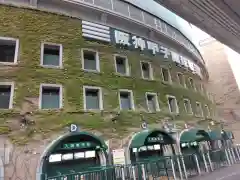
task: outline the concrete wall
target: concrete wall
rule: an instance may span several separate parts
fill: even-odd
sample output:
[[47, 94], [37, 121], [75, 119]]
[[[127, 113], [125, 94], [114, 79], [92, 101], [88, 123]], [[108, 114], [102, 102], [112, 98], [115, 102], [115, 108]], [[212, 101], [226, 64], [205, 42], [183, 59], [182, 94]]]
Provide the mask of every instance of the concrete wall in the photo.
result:
[[213, 39], [211, 40], [205, 41], [205, 44], [201, 44], [201, 50], [206, 63], [206, 66], [209, 72], [209, 81], [207, 84], [207, 90], [213, 94], [216, 102], [218, 115], [222, 118], [226, 120], [226, 124], [228, 124], [227, 128], [231, 129], [235, 134], [236, 142], [240, 142], [239, 140], [240, 136], [239, 129], [240, 131], [240, 96], [239, 85], [240, 81], [239, 68], [239, 55], [228, 48], [224, 45], [217, 41]]

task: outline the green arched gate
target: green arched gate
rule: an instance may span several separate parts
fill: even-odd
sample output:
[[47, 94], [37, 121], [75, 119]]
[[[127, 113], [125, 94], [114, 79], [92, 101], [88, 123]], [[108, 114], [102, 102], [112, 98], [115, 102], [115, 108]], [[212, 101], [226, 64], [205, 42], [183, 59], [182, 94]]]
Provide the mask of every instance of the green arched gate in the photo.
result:
[[144, 130], [140, 132], [137, 133], [133, 138], [130, 144], [129, 150], [130, 152], [130, 159], [132, 163], [153, 159], [159, 158], [167, 154], [164, 154], [164, 151], [170, 150], [173, 154], [174, 152], [173, 144], [175, 144], [175, 141], [172, 136], [163, 130], [157, 129], [153, 129], [155, 130]]
[[209, 141], [210, 139], [209, 133], [204, 130], [195, 128], [191, 128], [193, 129], [189, 129], [183, 132], [180, 137], [180, 145], [182, 154], [187, 154], [198, 153], [199, 151], [199, 142], [205, 141]]
[[73, 132], [75, 133], [70, 133], [66, 135], [57, 140], [48, 148], [41, 161], [40, 168], [41, 176], [41, 180], [47, 177], [51, 177], [80, 172], [87, 171], [91, 169], [96, 169], [107, 164], [107, 156], [106, 149], [107, 151], [107, 146], [104, 141], [100, 138], [88, 132]]

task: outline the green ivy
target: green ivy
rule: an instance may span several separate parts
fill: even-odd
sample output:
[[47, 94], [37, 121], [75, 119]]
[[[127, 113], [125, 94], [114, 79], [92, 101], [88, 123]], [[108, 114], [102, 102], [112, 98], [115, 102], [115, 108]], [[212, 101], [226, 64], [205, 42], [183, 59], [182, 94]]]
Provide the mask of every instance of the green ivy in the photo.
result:
[[[188, 98], [193, 102], [200, 101], [203, 105], [208, 104], [210, 108], [213, 107], [211, 102], [203, 94], [180, 86], [177, 82], [177, 72], [184, 72], [187, 83], [187, 77], [193, 77], [197, 83], [201, 79], [182, 69], [175, 66], [171, 61], [167, 61], [160, 57], [146, 55], [142, 55], [136, 51], [122, 50], [109, 45], [94, 42], [90, 42], [83, 39], [81, 29], [81, 20], [51, 13], [34, 10], [11, 7], [0, 5], [0, 36], [18, 38], [20, 43], [18, 62], [17, 66], [10, 66], [1, 69], [0, 76], [0, 81], [15, 81], [14, 104], [14, 110], [9, 110], [0, 111], [0, 134], [9, 134], [10, 138], [15, 142], [19, 141], [24, 142], [33, 138], [35, 134], [40, 133], [44, 135], [54, 132], [63, 130], [67, 126], [72, 123], [77, 123], [83, 128], [89, 130], [96, 130], [104, 133], [106, 137], [116, 137], [123, 136], [128, 132], [128, 128], [141, 126], [141, 116], [151, 124], [160, 122], [165, 116], [173, 116], [168, 113], [166, 94], [175, 95], [179, 104], [180, 114], [172, 118], [177, 122], [193, 120], [199, 120], [195, 117], [184, 114], [183, 98]], [[58, 111], [44, 111], [38, 110], [38, 104], [39, 88], [41, 83], [62, 84], [64, 89], [64, 108]], [[54, 69], [44, 68], [40, 66], [40, 52], [41, 42], [59, 43], [63, 45], [63, 69]], [[104, 112], [83, 112], [83, 100], [82, 89], [83, 85], [88, 85], [102, 87], [104, 95]], [[91, 73], [82, 71], [81, 58], [81, 48], [89, 48], [99, 51], [101, 69], [101, 73]], [[133, 90], [136, 107], [136, 112], [122, 112], [115, 122], [112, 122], [112, 117], [115, 117], [118, 110], [118, 89], [129, 89]], [[27, 128], [24, 132], [16, 130], [12, 131], [12, 127], [8, 121], [19, 119], [19, 115], [28, 103], [29, 99], [34, 103], [31, 103], [28, 110], [32, 111], [31, 119], [36, 123]], [[131, 77], [123, 77], [115, 74], [113, 54], [127, 55], [131, 69]], [[161, 111], [158, 113], [149, 113], [145, 110], [145, 92], [154, 92], [158, 93]], [[141, 79], [140, 64], [140, 60], [151, 61], [154, 73], [154, 80], [150, 81]], [[173, 84], [162, 83], [161, 71], [160, 67], [170, 67]], [[192, 103], [193, 112], [195, 110], [194, 102]], [[21, 139], [18, 138], [21, 133]]]

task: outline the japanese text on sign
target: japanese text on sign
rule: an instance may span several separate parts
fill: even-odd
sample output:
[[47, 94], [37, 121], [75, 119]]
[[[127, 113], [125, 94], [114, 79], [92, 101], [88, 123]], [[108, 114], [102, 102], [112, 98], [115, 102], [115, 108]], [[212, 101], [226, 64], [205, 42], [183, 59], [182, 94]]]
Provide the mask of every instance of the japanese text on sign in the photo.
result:
[[131, 46], [138, 50], [138, 47], [141, 51], [146, 50], [147, 50], [151, 51], [154, 55], [159, 52], [164, 55], [164, 58], [168, 58], [170, 54], [170, 52], [168, 48], [161, 46], [161, 47], [156, 43], [149, 41], [146, 40], [140, 37], [134, 36], [136, 35], [131, 35], [128, 33], [123, 32], [118, 30], [114, 30], [114, 35], [116, 44], [127, 46]]

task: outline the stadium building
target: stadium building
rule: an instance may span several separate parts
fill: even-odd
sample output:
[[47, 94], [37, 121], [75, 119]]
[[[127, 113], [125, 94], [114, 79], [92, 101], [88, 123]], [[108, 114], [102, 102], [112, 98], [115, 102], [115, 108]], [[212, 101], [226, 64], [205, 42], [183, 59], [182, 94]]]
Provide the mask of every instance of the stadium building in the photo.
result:
[[[28, 148], [33, 149], [38, 160], [48, 144], [65, 131], [70, 124], [78, 124], [81, 130], [92, 132], [94, 135], [82, 135], [94, 140], [96, 135], [116, 143], [108, 145], [116, 148], [128, 143], [133, 132], [139, 131], [141, 124], [146, 123], [150, 126], [162, 128], [162, 120], [167, 119], [175, 124], [178, 129], [184, 128], [184, 123], [189, 122], [197, 125], [209, 120], [214, 120], [214, 112], [215, 106], [212, 98], [204, 88], [208, 80], [208, 73], [202, 56], [192, 41], [190, 25], [160, 6], [161, 11], [155, 12], [150, 8], [137, 3], [133, 4], [122, 0], [10, 0], [1, 2], [0, 9], [0, 69], [0, 131], [2, 142], [6, 142], [7, 146], [12, 147], [16, 144], [28, 144]], [[78, 147], [92, 144], [74, 144]], [[105, 148], [104, 142], [99, 148]], [[64, 148], [69, 148], [67, 143]]]

